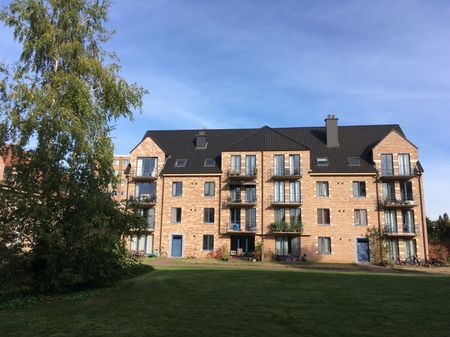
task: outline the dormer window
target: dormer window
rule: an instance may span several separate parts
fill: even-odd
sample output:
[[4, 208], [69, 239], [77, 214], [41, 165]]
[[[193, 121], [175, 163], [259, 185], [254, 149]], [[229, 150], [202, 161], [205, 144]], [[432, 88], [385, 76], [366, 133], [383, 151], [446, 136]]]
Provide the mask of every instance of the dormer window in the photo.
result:
[[210, 158], [206, 158], [204, 162], [204, 167], [214, 167], [216, 163], [214, 159]]
[[359, 157], [348, 157], [347, 160], [349, 165], [354, 165], [354, 166], [362, 164], [361, 163], [361, 161]]
[[187, 162], [187, 159], [176, 159], [175, 162], [174, 167], [185, 167]]
[[327, 166], [328, 164], [328, 158], [326, 157], [317, 157], [316, 160], [317, 165], [320, 166]]

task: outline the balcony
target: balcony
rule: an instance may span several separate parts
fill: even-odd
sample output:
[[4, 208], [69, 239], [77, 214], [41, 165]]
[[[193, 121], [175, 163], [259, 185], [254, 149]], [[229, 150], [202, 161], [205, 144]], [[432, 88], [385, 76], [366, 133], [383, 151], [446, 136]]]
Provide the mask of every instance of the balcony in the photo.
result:
[[157, 179], [158, 177], [158, 172], [157, 168], [155, 168], [151, 171], [136, 171], [132, 178], [134, 182], [135, 181], [153, 181]]
[[256, 206], [257, 200], [257, 198], [256, 197], [252, 197], [238, 198], [230, 197], [227, 199], [226, 206], [231, 207], [252, 207]]
[[379, 174], [380, 178], [387, 180], [401, 180], [399, 179], [407, 180], [412, 178], [418, 175], [419, 173], [418, 169], [416, 167], [410, 166], [412, 167], [404, 167], [390, 170], [384, 169], [379, 170]]
[[233, 222], [232, 223], [228, 223], [226, 226], [226, 233], [243, 233], [252, 234], [256, 232], [257, 227], [256, 223], [241, 224], [236, 222], [237, 223]]
[[409, 196], [404, 196], [403, 198], [389, 197], [385, 197], [381, 199], [380, 200], [380, 205], [385, 208], [409, 208], [417, 206], [417, 204], [412, 195], [407, 195]]
[[140, 204], [143, 208], [147, 208], [152, 207], [156, 205], [156, 195], [150, 194], [141, 194], [141, 195], [137, 197], [133, 196], [130, 199], [130, 201]]
[[245, 168], [245, 167], [236, 168], [234, 167], [230, 167], [227, 172], [227, 176], [228, 180], [255, 180], [257, 175], [257, 171], [256, 167]]
[[270, 225], [271, 229], [271, 233], [276, 234], [301, 234], [303, 229], [303, 223], [301, 222], [288, 223], [284, 221], [280, 221], [282, 222], [275, 222]]
[[297, 180], [301, 178], [302, 174], [301, 169], [299, 168], [292, 168], [289, 167], [285, 168], [280, 168], [272, 169], [270, 173], [271, 178], [275, 180]]
[[294, 194], [296, 195], [289, 195], [285, 197], [284, 196], [284, 195], [273, 196], [270, 201], [272, 206], [276, 207], [281, 206], [292, 207], [296, 207], [301, 206], [302, 202], [302, 197], [298, 194]]
[[419, 226], [417, 225], [403, 225], [401, 229], [400, 229], [396, 227], [385, 226], [383, 230], [383, 234], [387, 237], [413, 237], [419, 234]]

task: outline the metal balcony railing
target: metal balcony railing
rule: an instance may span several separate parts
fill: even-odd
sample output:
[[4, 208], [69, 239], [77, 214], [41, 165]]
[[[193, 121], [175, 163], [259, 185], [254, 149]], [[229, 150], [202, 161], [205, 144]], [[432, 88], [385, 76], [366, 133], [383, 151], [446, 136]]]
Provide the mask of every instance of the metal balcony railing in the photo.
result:
[[152, 194], [142, 194], [138, 196], [131, 196], [130, 201], [135, 202], [141, 203], [141, 204], [150, 206], [156, 204], [156, 195]]
[[136, 180], [156, 180], [158, 177], [158, 170], [156, 167], [152, 170], [145, 171], [141, 170], [137, 170], [134, 172], [133, 179]]
[[271, 224], [271, 232], [275, 234], [278, 233], [301, 233], [303, 229], [303, 223], [300, 221], [298, 221], [290, 223], [282, 221], [278, 222], [275, 222]]
[[230, 206], [243, 206], [241, 207], [248, 206], [255, 206], [257, 202], [257, 200], [256, 196], [247, 196], [243, 198], [232, 197], [228, 197], [227, 201], [227, 205]]
[[380, 204], [385, 207], [402, 207], [406, 208], [416, 206], [417, 204], [415, 200], [413, 195], [405, 195], [400, 198], [398, 198], [394, 196], [390, 196], [384, 197], [380, 199]]
[[380, 176], [387, 179], [390, 178], [394, 179], [409, 178], [418, 175], [419, 172], [417, 168], [413, 166], [406, 167], [400, 166], [401, 167], [389, 169], [381, 167], [379, 171]]
[[257, 173], [257, 168], [255, 167], [229, 167], [228, 171], [227, 172], [227, 177], [230, 178], [236, 178], [249, 180], [256, 179]]
[[301, 168], [295, 168], [288, 167], [284, 168], [277, 168], [271, 169], [271, 177], [274, 179], [299, 179], [302, 175], [302, 173]]
[[236, 222], [231, 222], [226, 225], [226, 232], [231, 233], [252, 233], [256, 232], [257, 227], [257, 223], [249, 223], [243, 224]]
[[387, 236], [414, 236], [418, 234], [420, 226], [416, 225], [418, 224], [413, 225], [409, 224], [405, 224], [399, 228], [395, 226], [385, 226], [383, 230], [384, 235]]
[[275, 195], [271, 197], [271, 203], [273, 206], [282, 205], [288, 205], [286, 206], [293, 205], [301, 205], [302, 201], [302, 196], [299, 194], [290, 194], [288, 195]]

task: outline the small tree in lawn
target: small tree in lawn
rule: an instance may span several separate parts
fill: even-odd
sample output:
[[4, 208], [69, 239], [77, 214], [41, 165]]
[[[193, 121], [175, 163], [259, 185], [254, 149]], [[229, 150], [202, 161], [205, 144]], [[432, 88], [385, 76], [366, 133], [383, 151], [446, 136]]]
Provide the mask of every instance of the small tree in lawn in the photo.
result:
[[381, 231], [377, 228], [367, 228], [366, 238], [369, 240], [370, 254], [370, 259], [373, 264], [382, 265], [387, 261], [388, 251], [387, 244], [385, 240]]
[[[110, 1], [66, 0], [13, 0], [0, 14], [0, 19], [14, 31], [14, 37], [22, 46], [21, 58], [12, 66], [0, 65], [0, 148], [5, 152], [7, 142], [13, 144], [14, 165], [17, 172], [14, 181], [0, 191], [0, 268], [3, 284], [8, 281], [8, 275], [13, 273], [15, 282], [20, 282], [20, 275], [28, 275], [33, 288], [40, 291], [52, 291], [108, 282], [117, 278], [127, 263], [123, 238], [133, 228], [140, 228], [143, 224], [137, 215], [120, 210], [107, 193], [109, 184], [117, 184], [112, 166], [113, 150], [110, 134], [113, 122], [121, 117], [132, 118], [134, 109], [140, 109], [145, 90], [135, 84], [130, 84], [118, 75], [119, 68], [115, 55], [104, 50], [101, 45], [109, 39], [110, 33], [105, 27]], [[23, 242], [30, 244], [30, 250], [20, 249]], [[14, 270], [23, 272], [14, 276]]]

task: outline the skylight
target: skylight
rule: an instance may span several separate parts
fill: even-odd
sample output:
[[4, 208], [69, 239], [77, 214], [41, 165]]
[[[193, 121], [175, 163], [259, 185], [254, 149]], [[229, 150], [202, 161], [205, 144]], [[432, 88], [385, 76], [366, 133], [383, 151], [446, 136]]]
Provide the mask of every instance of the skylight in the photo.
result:
[[361, 161], [359, 157], [348, 157], [347, 160], [349, 165], [360, 165], [361, 163]]
[[204, 167], [214, 167], [215, 165], [215, 160], [211, 158], [206, 158], [204, 162]]
[[187, 162], [187, 159], [176, 159], [175, 162], [174, 167], [185, 167]]
[[316, 160], [317, 165], [320, 166], [324, 166], [328, 165], [328, 158], [326, 157], [317, 157]]

